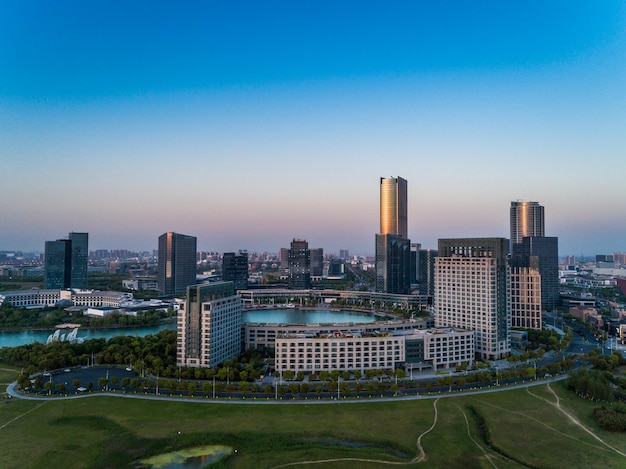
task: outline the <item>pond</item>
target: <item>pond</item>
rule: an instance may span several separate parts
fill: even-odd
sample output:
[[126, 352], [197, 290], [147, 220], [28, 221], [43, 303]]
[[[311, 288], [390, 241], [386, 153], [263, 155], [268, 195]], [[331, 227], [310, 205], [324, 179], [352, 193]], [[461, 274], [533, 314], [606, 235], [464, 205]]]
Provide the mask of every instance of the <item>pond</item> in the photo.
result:
[[144, 465], [154, 469], [203, 469], [208, 467], [212, 464], [233, 453], [233, 449], [227, 446], [215, 445], [197, 447], [159, 455], [139, 461]]

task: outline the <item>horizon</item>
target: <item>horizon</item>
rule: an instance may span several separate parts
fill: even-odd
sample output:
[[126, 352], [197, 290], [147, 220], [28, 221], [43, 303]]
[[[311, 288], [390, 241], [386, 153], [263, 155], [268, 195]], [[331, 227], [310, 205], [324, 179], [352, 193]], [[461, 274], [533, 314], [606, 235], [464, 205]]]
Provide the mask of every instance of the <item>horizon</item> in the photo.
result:
[[373, 2], [319, 2], [313, 5], [274, 1], [259, 4], [244, 2], [191, 2], [185, 5], [108, 3], [100, 6], [71, 0], [53, 4], [39, 0], [26, 8], [17, 3], [4, 6], [0, 21], [0, 145], [4, 178], [0, 188], [0, 250], [43, 251], [45, 241], [62, 238], [72, 231], [90, 233], [90, 249], [144, 250], [167, 230], [195, 236], [202, 251], [276, 252], [298, 236], [329, 252], [374, 253], [374, 238], [379, 229], [379, 177], [400, 176], [408, 181], [408, 238], [426, 248], [436, 249], [438, 238], [510, 237], [509, 210], [511, 200], [538, 201], [545, 209], [545, 235], [559, 237], [559, 256], [626, 252], [626, 201], [623, 178], [626, 168], [623, 131], [626, 124], [626, 5], [618, 2], [595, 4], [579, 1], [507, 5], [496, 2], [380, 5]]

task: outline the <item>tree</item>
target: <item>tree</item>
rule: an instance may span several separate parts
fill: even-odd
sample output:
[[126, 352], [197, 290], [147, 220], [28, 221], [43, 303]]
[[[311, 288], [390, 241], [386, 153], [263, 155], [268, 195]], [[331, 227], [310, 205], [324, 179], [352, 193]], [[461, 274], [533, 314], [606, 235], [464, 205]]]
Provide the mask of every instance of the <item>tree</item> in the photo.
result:
[[108, 381], [109, 380], [105, 377], [102, 377], [98, 379], [98, 387], [102, 390], [104, 390], [107, 385]]
[[46, 381], [44, 384], [44, 390], [50, 394], [52, 390], [55, 386], [55, 383], [51, 381]]

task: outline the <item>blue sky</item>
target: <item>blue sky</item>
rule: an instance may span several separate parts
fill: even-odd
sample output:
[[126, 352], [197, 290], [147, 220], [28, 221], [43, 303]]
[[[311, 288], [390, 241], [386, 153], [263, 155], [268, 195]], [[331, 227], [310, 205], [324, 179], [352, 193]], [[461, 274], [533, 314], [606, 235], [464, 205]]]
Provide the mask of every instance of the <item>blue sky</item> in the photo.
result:
[[89, 231], [91, 249], [153, 249], [161, 232], [174, 231], [197, 236], [199, 249], [226, 251], [239, 249], [276, 251], [298, 236], [330, 253], [346, 247], [355, 253], [372, 253], [378, 225], [378, 177], [401, 176], [409, 181], [409, 237], [427, 247], [436, 247], [438, 237], [509, 236], [508, 215], [511, 200], [534, 200], [546, 207], [546, 234], [559, 237], [561, 255], [626, 252], [626, 7], [622, 1], [504, 2], [320, 2], [160, 2], [4, 1], [0, 11], [0, 249], [43, 250], [44, 241], [65, 236], [70, 231]]

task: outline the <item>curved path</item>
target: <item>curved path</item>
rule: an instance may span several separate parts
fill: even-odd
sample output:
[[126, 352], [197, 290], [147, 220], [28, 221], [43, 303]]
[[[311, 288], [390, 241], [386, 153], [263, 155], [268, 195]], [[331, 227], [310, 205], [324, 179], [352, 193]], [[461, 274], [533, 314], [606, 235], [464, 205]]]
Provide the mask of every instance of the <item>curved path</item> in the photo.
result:
[[555, 407], [567, 417], [572, 423], [580, 428], [606, 447], [612, 450], [622, 456], [626, 458], [626, 454], [608, 443], [600, 437], [586, 427], [573, 415], [560, 405], [560, 399], [556, 392], [552, 389], [549, 383], [548, 383], [547, 387], [552, 394], [555, 398], [557, 402], [552, 402], [542, 397], [538, 396], [534, 393], [533, 395], [547, 403]]
[[415, 458], [409, 461], [402, 461], [398, 462], [382, 460], [359, 458], [339, 458], [319, 460], [312, 460], [288, 463], [272, 467], [271, 469], [275, 469], [305, 465], [319, 464], [333, 462], [360, 462], [373, 463], [381, 465], [408, 465], [423, 462], [426, 458], [426, 454], [421, 443], [422, 438], [433, 430], [437, 424], [438, 416], [437, 401], [438, 403], [439, 397], [433, 402], [434, 412], [434, 417], [432, 426], [421, 434], [419, 436], [416, 442], [418, 452]]

